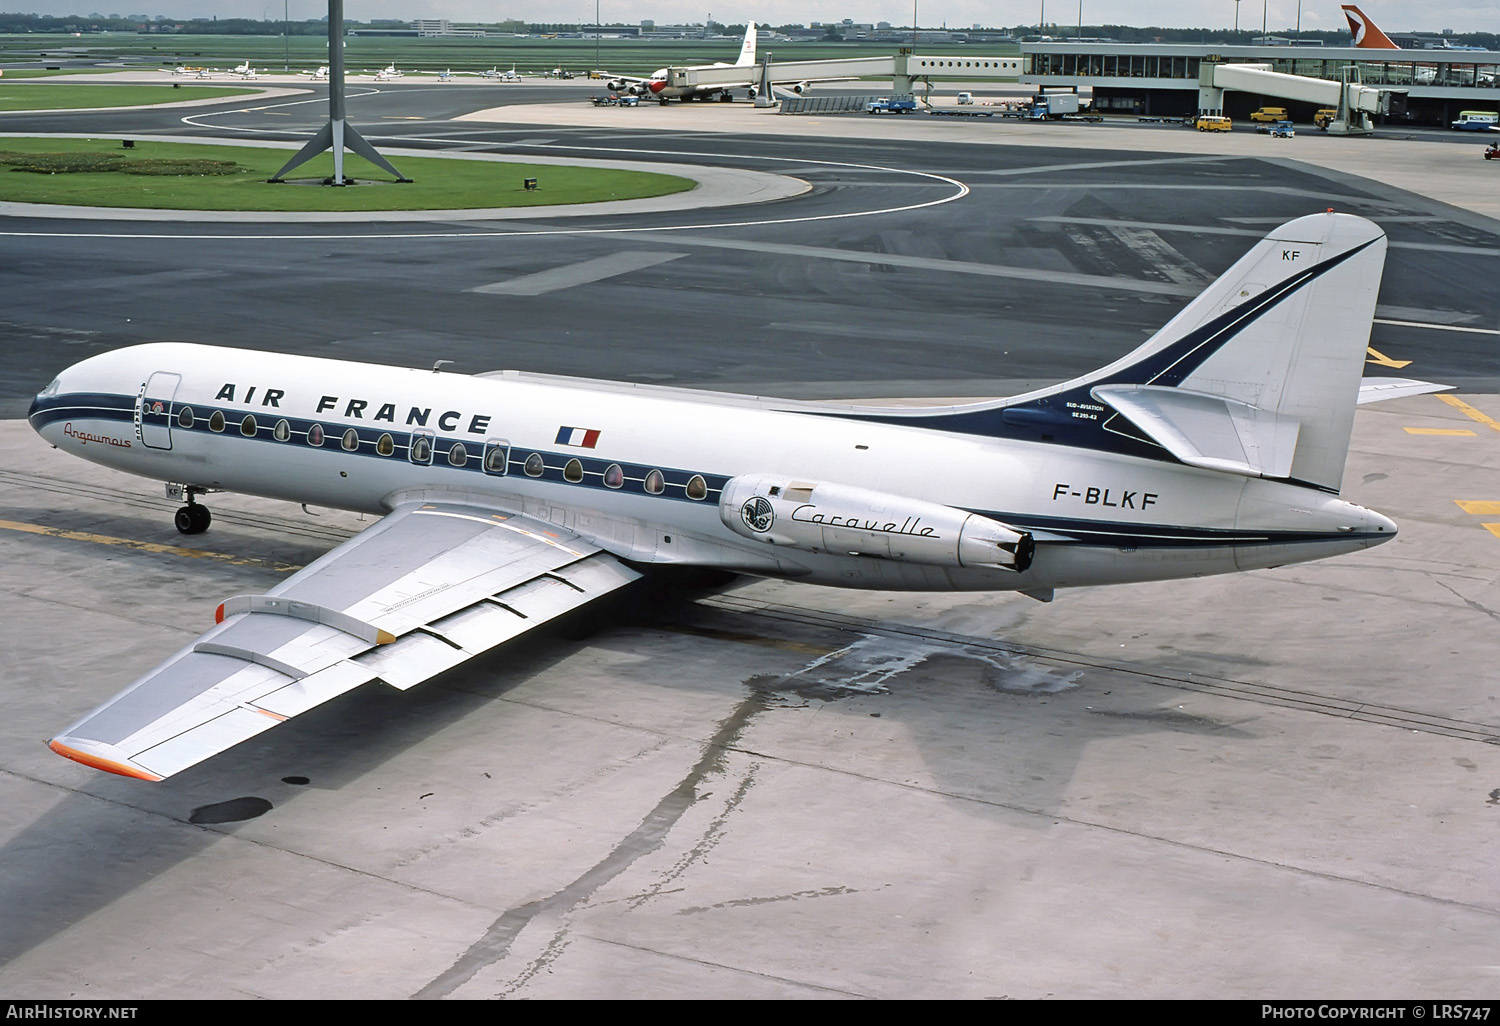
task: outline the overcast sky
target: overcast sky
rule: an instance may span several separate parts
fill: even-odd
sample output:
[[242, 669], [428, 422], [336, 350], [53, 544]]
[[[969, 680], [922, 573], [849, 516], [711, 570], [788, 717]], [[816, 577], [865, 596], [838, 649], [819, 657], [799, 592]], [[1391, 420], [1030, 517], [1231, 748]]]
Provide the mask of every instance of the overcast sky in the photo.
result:
[[[773, 24], [841, 21], [911, 23], [913, 4], [907, 0], [762, 0], [632, 0], [597, 0], [603, 22], [634, 23], [645, 17], [660, 23], [701, 22], [711, 14], [715, 22], [740, 23], [750, 20]], [[327, 0], [106, 0], [0, 0], [0, 10], [59, 15], [94, 12], [188, 17], [212, 15], [279, 19], [286, 4], [295, 20], [318, 17], [327, 12]], [[594, 0], [551, 0], [542, 4], [510, 0], [345, 0], [345, 18], [358, 20], [429, 17], [463, 21], [494, 21], [510, 18], [534, 20], [593, 22], [595, 13]], [[1360, 0], [1360, 8], [1385, 31], [1500, 31], [1500, 4], [1493, 0]], [[974, 24], [1009, 26], [1036, 23], [1044, 8], [1048, 23], [1078, 24], [1081, 0], [918, 0], [916, 10], [920, 26], [968, 27]], [[1236, 0], [1082, 0], [1083, 23], [1228, 28], [1235, 24]], [[1299, 0], [1245, 0], [1239, 6], [1239, 27], [1259, 29], [1263, 18], [1272, 31], [1297, 25]], [[1339, 0], [1301, 0], [1301, 24], [1303, 28], [1328, 30], [1345, 28]]]

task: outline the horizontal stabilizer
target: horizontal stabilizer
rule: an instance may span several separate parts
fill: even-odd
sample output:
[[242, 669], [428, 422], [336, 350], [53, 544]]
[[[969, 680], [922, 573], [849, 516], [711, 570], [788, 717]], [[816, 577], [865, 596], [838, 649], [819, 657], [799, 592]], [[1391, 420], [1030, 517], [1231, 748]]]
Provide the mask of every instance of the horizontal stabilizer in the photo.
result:
[[1105, 385], [1092, 388], [1092, 396], [1117, 410], [1185, 465], [1268, 478], [1285, 478], [1290, 474], [1300, 426], [1296, 419], [1235, 400], [1179, 388], [1144, 385]]
[[1357, 403], [1363, 404], [1410, 396], [1434, 393], [1453, 389], [1455, 386], [1394, 377], [1366, 377], [1361, 380]]

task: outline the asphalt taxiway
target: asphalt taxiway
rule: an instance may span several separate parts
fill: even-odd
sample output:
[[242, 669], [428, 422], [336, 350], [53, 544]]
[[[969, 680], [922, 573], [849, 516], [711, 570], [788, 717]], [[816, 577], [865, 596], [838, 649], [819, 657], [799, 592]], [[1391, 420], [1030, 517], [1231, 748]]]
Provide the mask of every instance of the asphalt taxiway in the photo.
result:
[[[1500, 493], [1500, 379], [1495, 360], [1500, 225], [1479, 212], [1306, 159], [1178, 150], [1178, 133], [1119, 131], [1120, 143], [1004, 145], [986, 123], [927, 138], [934, 125], [749, 135], [700, 128], [718, 109], [612, 111], [620, 117], [686, 115], [670, 129], [506, 122], [453, 122], [457, 95], [434, 86], [370, 96], [361, 130], [390, 110], [443, 109], [377, 132], [379, 145], [739, 166], [809, 182], [809, 192], [760, 207], [553, 219], [340, 225], [66, 221], [16, 212], [0, 221], [8, 259], [0, 277], [0, 404], [13, 417], [58, 367], [103, 349], [164, 336], [424, 366], [434, 360], [796, 395], [855, 397], [994, 394], [1101, 365], [1140, 341], [1275, 223], [1329, 206], [1373, 217], [1392, 236], [1369, 371], [1452, 382], [1464, 388], [1360, 409], [1343, 494], [1399, 521], [1396, 540], [1354, 557], [1232, 577], [1062, 593], [1048, 606], [1020, 596], [863, 594], [756, 581], [608, 616], [589, 633], [554, 631], [408, 693], [365, 687], [158, 785], [113, 778], [56, 758], [41, 741], [202, 631], [223, 596], [262, 591], [363, 525], [354, 515], [216, 495], [214, 529], [185, 545], [159, 487], [56, 454], [19, 421], [0, 422], [0, 585], [6, 593], [0, 800], [0, 993], [24, 998], [820, 996], [951, 997], [1488, 997], [1498, 982], [1495, 830], [1500, 811]], [[197, 120], [277, 139], [279, 116], [250, 112]], [[619, 252], [640, 254], [639, 269], [592, 279], [578, 268]], [[121, 131], [205, 132], [163, 113]], [[1373, 139], [1365, 153], [1395, 166], [1406, 143]], [[114, 131], [83, 116], [54, 130]]]

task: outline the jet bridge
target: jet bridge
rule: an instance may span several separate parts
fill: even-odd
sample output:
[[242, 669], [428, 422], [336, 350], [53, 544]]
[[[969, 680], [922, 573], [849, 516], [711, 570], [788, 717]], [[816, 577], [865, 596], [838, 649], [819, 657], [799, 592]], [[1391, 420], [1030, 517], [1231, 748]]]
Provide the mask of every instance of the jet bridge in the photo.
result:
[[1342, 82], [1275, 72], [1266, 64], [1217, 63], [1206, 61], [1200, 65], [1199, 114], [1222, 114], [1224, 91], [1231, 89], [1336, 109], [1339, 113], [1328, 129], [1335, 134], [1363, 134], [1372, 131], [1368, 114], [1385, 113], [1389, 91], [1365, 86], [1360, 83], [1357, 68], [1345, 68]]

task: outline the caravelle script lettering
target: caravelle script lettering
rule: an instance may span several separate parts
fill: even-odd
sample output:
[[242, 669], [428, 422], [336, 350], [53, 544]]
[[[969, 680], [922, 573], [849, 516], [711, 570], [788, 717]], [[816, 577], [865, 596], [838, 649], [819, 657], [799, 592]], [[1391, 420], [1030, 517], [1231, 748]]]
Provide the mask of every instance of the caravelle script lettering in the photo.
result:
[[824, 526], [861, 530], [876, 533], [898, 534], [922, 537], [941, 538], [932, 526], [920, 526], [921, 517], [907, 517], [900, 525], [893, 521], [885, 522], [851, 516], [828, 515], [822, 512], [813, 504], [805, 504], [796, 508], [791, 515], [794, 521], [818, 524]]

